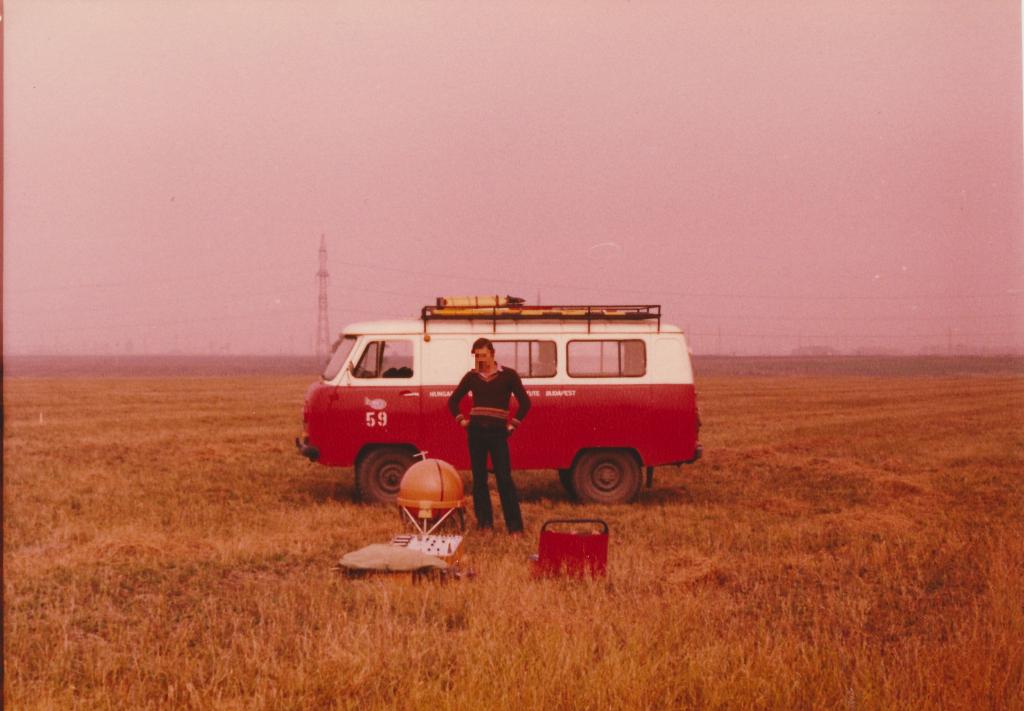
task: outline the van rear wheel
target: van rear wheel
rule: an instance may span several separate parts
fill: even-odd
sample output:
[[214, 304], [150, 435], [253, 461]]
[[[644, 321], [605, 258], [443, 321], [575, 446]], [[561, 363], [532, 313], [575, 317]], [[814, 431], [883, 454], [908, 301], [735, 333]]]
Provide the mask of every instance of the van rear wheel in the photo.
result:
[[397, 498], [401, 480], [405, 472], [412, 464], [415, 458], [409, 450], [396, 447], [384, 447], [373, 450], [364, 456], [356, 468], [356, 481], [361, 501], [368, 503], [394, 504]]
[[593, 503], [614, 504], [630, 502], [636, 498], [641, 488], [642, 478], [640, 466], [634, 457], [624, 450], [596, 450], [587, 453], [580, 457], [573, 471], [572, 481], [576, 492], [581, 501]]

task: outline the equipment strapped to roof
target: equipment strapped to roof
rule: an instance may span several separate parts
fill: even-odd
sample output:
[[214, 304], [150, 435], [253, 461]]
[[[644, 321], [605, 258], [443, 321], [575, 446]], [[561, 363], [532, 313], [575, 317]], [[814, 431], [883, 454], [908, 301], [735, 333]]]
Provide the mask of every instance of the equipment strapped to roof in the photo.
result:
[[524, 304], [524, 299], [510, 296], [488, 295], [483, 296], [444, 296], [436, 298], [436, 304], [438, 308], [447, 307], [494, 307], [517, 306]]
[[421, 312], [425, 332], [430, 320], [491, 320], [496, 325], [497, 321], [586, 321], [589, 327], [592, 321], [637, 321], [656, 320], [660, 331], [661, 305], [526, 305], [522, 298], [490, 296], [486, 297], [438, 297], [436, 306], [424, 306]]

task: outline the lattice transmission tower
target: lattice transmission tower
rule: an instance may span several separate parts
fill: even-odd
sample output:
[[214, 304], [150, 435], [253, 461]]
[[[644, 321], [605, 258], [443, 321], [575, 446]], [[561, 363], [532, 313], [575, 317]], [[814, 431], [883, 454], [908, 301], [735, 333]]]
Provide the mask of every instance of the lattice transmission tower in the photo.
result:
[[319, 253], [319, 269], [316, 274], [318, 286], [318, 312], [317, 327], [316, 356], [319, 363], [323, 364], [330, 355], [330, 335], [328, 317], [328, 298], [327, 289], [329, 281], [329, 273], [327, 267], [327, 253], [324, 234], [321, 238]]

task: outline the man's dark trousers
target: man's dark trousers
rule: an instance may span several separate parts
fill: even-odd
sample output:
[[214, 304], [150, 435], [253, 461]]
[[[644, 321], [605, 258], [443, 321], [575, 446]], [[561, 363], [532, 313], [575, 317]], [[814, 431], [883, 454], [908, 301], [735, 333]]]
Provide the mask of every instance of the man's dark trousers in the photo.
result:
[[468, 442], [473, 478], [473, 492], [474, 510], [479, 528], [491, 528], [493, 524], [493, 514], [488, 489], [488, 479], [487, 458], [489, 453], [494, 471], [507, 530], [511, 533], [523, 530], [523, 526], [517, 492], [511, 476], [510, 461], [507, 438], [508, 434], [504, 427], [500, 429], [478, 427], [471, 424], [468, 429]]

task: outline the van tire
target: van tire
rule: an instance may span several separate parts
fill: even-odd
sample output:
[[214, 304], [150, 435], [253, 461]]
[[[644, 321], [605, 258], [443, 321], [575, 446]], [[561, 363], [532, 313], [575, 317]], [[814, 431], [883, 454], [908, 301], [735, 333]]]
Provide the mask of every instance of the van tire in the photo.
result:
[[573, 499], [578, 498], [573, 480], [573, 469], [559, 469], [558, 472], [559, 479], [564, 489]]
[[405, 472], [414, 462], [413, 454], [409, 450], [397, 447], [381, 447], [370, 451], [361, 459], [356, 468], [356, 483], [360, 500], [365, 503], [394, 504], [398, 495], [400, 482]]
[[628, 451], [613, 449], [588, 451], [581, 456], [574, 467], [572, 479], [576, 493], [580, 500], [587, 503], [616, 504], [633, 501], [639, 494], [642, 484], [642, 475], [639, 462]]

